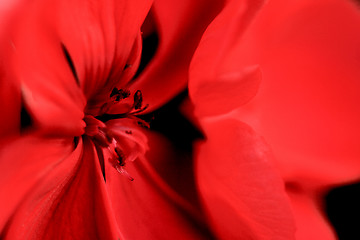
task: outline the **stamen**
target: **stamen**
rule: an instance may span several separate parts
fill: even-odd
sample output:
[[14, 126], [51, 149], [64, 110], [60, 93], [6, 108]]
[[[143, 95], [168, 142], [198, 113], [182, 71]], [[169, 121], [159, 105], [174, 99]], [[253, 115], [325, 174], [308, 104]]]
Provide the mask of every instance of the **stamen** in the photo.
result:
[[126, 176], [130, 181], [134, 181], [134, 178], [132, 177], [131, 176], [123, 167], [119, 166], [115, 166], [115, 169], [121, 174]]
[[[134, 99], [133, 106], [129, 107], [127, 111], [119, 114], [102, 114], [100, 116], [96, 116], [95, 118], [103, 122], [105, 122], [112, 119], [123, 118], [130, 118], [134, 119], [134, 115], [142, 112], [146, 110], [149, 106], [149, 104], [143, 107], [142, 106], [143, 99], [142, 94], [140, 90], [137, 90], [134, 95]], [[110, 96], [116, 103], [123, 99], [128, 98], [130, 95], [130, 91], [128, 90], [114, 88], [111, 93]], [[140, 119], [135, 117], [137, 119], [142, 123], [141, 125], [146, 127], [149, 128], [149, 124], [144, 121]], [[106, 107], [107, 108], [103, 107], [101, 112], [103, 113], [105, 109], [106, 110], [109, 110], [110, 106], [110, 104], [105, 103]]]
[[96, 134], [96, 135], [92, 137], [94, 141], [102, 147], [108, 147], [111, 142], [112, 138], [111, 140], [110, 138], [103, 130], [99, 129], [98, 134]]
[[142, 112], [148, 108], [149, 106], [149, 104], [146, 105], [146, 106], [142, 108], [137, 111], [133, 111], [130, 113], [134, 114], [137, 114]]
[[[122, 89], [114, 88], [110, 94], [111, 101], [104, 103], [100, 110], [100, 115], [95, 117], [87, 114], [84, 119], [86, 123], [85, 134], [92, 139], [94, 143], [100, 147], [110, 152], [109, 160], [114, 168], [120, 173], [132, 181], [134, 180], [124, 168], [127, 161], [132, 161], [137, 158], [138, 153], [123, 151], [129, 149], [123, 149], [121, 145], [118, 144], [117, 140], [120, 135], [126, 139], [121, 139], [121, 141], [136, 141], [132, 131], [130, 130], [126, 130], [121, 133], [112, 132], [105, 123], [107, 121], [113, 119], [125, 118], [133, 120], [135, 125], [136, 124], [143, 127], [150, 128], [150, 124], [135, 115], [138, 114], [147, 109], [149, 105], [143, 106], [143, 98], [141, 90], [136, 91], [133, 97], [133, 102], [132, 106], [128, 101], [120, 101], [127, 98], [131, 95], [129, 89]], [[120, 114], [107, 114], [106, 112], [111, 112], [111, 109], [115, 104]], [[125, 136], [124, 133], [130, 135], [132, 136]], [[134, 150], [139, 151], [134, 146]]]
[[139, 90], [137, 90], [134, 95], [134, 109], [136, 110], [141, 109], [143, 99], [142, 94], [143, 93]]
[[110, 96], [110, 98], [114, 100], [115, 102], [119, 102], [121, 100], [128, 98], [130, 95], [130, 91], [126, 89], [120, 89], [114, 88], [111, 93]]
[[118, 162], [120, 166], [124, 166], [125, 164], [125, 156], [123, 152], [119, 147], [115, 147], [115, 149], [114, 150], [117, 155]]

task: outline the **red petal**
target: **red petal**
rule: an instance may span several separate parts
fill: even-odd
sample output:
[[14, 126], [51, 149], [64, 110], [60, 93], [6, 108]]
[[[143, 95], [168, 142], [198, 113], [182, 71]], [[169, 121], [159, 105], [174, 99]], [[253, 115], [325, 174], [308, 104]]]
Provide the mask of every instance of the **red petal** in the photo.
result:
[[195, 107], [198, 115], [215, 115], [228, 112], [244, 104], [252, 98], [256, 93], [259, 86], [261, 75], [259, 69], [253, 66], [242, 66], [240, 62], [241, 52], [234, 50], [241, 42], [242, 35], [259, 9], [262, 5], [262, 1], [228, 1], [226, 6], [222, 11], [209, 26], [204, 34], [192, 60], [190, 72], [189, 92], [191, 97], [196, 103]]
[[266, 144], [250, 127], [236, 120], [222, 119], [203, 122], [207, 137], [206, 141], [199, 146], [196, 158], [196, 170], [199, 189], [209, 217], [209, 221], [216, 233], [219, 239], [281, 239], [285, 240], [294, 239], [295, 228], [288, 199], [285, 193], [283, 183], [272, 163], [272, 157]]
[[[21, 100], [20, 91], [17, 86], [13, 81], [5, 80], [8, 77], [6, 71], [7, 67], [8, 59], [1, 57], [0, 60], [0, 110], [1, 114], [0, 123], [0, 136], [3, 137], [10, 135], [19, 133], [20, 127], [20, 116]], [[0, 1], [0, 45], [6, 41], [3, 35], [7, 28], [6, 27], [11, 20], [11, 16], [12, 12], [16, 7], [18, 1]], [[4, 53], [1, 54], [4, 56]]]
[[[271, 146], [285, 179], [309, 185], [306, 188], [317, 188], [359, 179], [360, 173], [360, 151], [359, 144], [360, 126], [360, 109], [357, 105], [360, 101], [360, 70], [359, 65], [360, 43], [360, 32], [356, 29], [360, 22], [360, 13], [358, 7], [353, 1], [330, 0], [309, 1], [300, 2], [278, 1], [273, 1], [268, 4], [247, 36], [243, 46], [243, 58], [250, 64], [259, 63], [263, 73], [263, 81], [257, 96], [239, 112], [239, 117], [254, 128], [258, 133], [262, 135]], [[283, 9], [279, 15], [279, 8]]]
[[3, 229], [6, 222], [14, 212], [18, 206], [36, 184], [40, 183], [45, 177], [56, 165], [61, 163], [64, 158], [71, 154], [72, 148], [73, 148], [72, 139], [65, 140], [57, 139], [43, 139], [35, 137], [27, 137], [8, 143], [2, 143], [2, 147], [0, 153], [0, 167], [3, 171], [0, 175], [0, 185], [2, 186], [0, 189], [1, 212], [0, 217], [0, 229]]
[[[60, 132], [72, 135], [81, 135], [83, 131], [83, 112], [86, 102], [83, 92], [89, 100], [95, 93], [99, 97], [104, 90], [108, 94], [115, 83], [123, 80], [125, 84], [129, 79], [121, 79], [122, 77], [129, 78], [128, 74], [121, 75], [128, 60], [133, 64], [137, 62], [140, 55], [138, 43], [140, 27], [151, 5], [151, 1], [145, 0], [131, 1], [131, 3], [124, 1], [87, 1], [83, 0], [50, 2], [43, 0], [22, 2], [21, 7], [15, 11], [11, 19], [11, 29], [3, 34], [0, 49], [3, 58], [7, 60], [0, 68], [6, 71], [6, 81], [12, 81], [23, 94], [25, 102], [36, 125], [44, 129], [50, 129], [51, 133]], [[75, 69], [73, 73], [66, 55], [71, 58]]]
[[290, 198], [293, 210], [295, 221], [297, 226], [296, 237], [297, 240], [320, 239], [333, 240], [337, 239], [334, 231], [325, 214], [324, 205], [324, 199], [322, 195], [317, 192], [309, 191], [296, 183], [287, 183], [287, 192]]
[[175, 4], [173, 2], [165, 0], [159, 0], [154, 3], [154, 12], [153, 12], [159, 33], [159, 46], [156, 55], [144, 72], [131, 88], [135, 91], [139, 89], [143, 92], [144, 102], [150, 104], [148, 112], [160, 106], [166, 102], [181, 91], [185, 89], [188, 78], [188, 68], [193, 53], [205, 28], [222, 7], [222, 1], [209, 1], [203, 0], [191, 1], [193, 0], [180, 1]]
[[199, 79], [205, 80], [201, 78], [193, 78], [191, 83], [197, 86], [190, 85], [192, 100], [193, 98], [196, 103], [195, 111], [197, 116], [206, 117], [204, 116], [218, 115], [226, 113], [246, 103], [254, 97], [257, 93], [261, 78], [261, 73], [258, 67], [255, 66], [242, 69], [226, 74], [214, 76], [206, 81], [195, 81]]
[[[141, 47], [138, 43], [140, 36], [140, 28], [152, 4], [152, 0], [118, 1], [114, 0], [100, 1], [101, 0], [93, 1], [79, 0], [74, 2], [69, 0], [59, 4], [59, 16], [57, 26], [60, 35], [63, 42], [68, 49], [74, 61], [78, 74], [80, 82], [87, 97], [91, 97], [94, 93], [97, 96], [106, 83], [105, 92], [112, 92], [106, 87], [113, 87], [116, 83], [129, 81], [129, 78], [124, 79], [123, 72], [126, 65], [133, 65], [140, 56]], [[132, 69], [136, 70], [136, 66], [132, 66], [127, 70]], [[79, 10], [83, 13], [79, 16]]]
[[20, 91], [14, 83], [10, 81], [5, 80], [6, 76], [4, 72], [1, 68], [1, 62], [0, 65], [0, 110], [1, 114], [0, 121], [0, 134], [1, 138], [11, 135], [20, 133], [20, 127], [21, 119], [20, 121], [21, 101], [21, 96]]
[[[94, 146], [86, 137], [84, 143], [80, 142], [73, 154], [59, 158], [55, 156], [51, 158], [55, 164], [46, 176], [43, 177], [31, 190], [16, 210], [2, 235], [8, 239], [115, 239], [119, 238], [116, 227], [115, 221], [111, 212], [104, 181]], [[32, 163], [39, 160], [35, 154], [30, 157]]]
[[[209, 233], [207, 232], [202, 219], [202, 215], [191, 200], [187, 195], [193, 193], [194, 185], [189, 184], [188, 171], [183, 171], [185, 163], [181, 162], [179, 158], [166, 141], [156, 134], [147, 132], [148, 142], [150, 146], [145, 158], [139, 158], [133, 162], [128, 162], [125, 167], [126, 170], [135, 181], [130, 181], [127, 177], [117, 172], [112, 165], [107, 163], [106, 171], [106, 175], [108, 190], [118, 225], [124, 239], [209, 239]], [[182, 186], [182, 191], [177, 188], [173, 189], [174, 185], [170, 185], [169, 179], [176, 179], [178, 185]], [[167, 169], [163, 172], [161, 169]], [[176, 191], [180, 191], [181, 195]]]

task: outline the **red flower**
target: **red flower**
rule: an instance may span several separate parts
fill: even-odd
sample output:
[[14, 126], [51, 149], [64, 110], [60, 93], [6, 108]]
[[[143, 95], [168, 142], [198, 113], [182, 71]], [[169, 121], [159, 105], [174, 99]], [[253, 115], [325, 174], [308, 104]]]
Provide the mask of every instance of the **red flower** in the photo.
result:
[[[0, 65], [1, 138], [0, 161], [0, 206], [0, 239], [285, 239], [333, 239], [334, 235], [321, 210], [321, 198], [330, 187], [353, 180], [359, 175], [357, 142], [359, 113], [352, 104], [357, 102], [359, 33], [353, 28], [360, 19], [358, 10], [353, 3], [340, 0], [326, 0], [290, 2], [284, 0], [260, 1], [195, 1], [187, 0], [176, 3], [164, 0], [150, 1], [88, 1], [83, 0], [54, 2], [35, 0], [0, 5], [0, 51], [2, 55]], [[189, 160], [161, 134], [143, 128], [148, 124], [139, 117], [162, 106], [187, 86], [189, 73], [189, 95], [195, 108], [193, 119], [207, 138], [196, 145], [194, 171]], [[156, 54], [141, 75], [134, 79], [140, 62], [141, 48], [141, 28], [145, 35], [157, 29], [160, 41]], [[30, 129], [21, 125], [20, 112], [27, 112], [32, 120]], [[331, 22], [335, 16], [339, 16], [336, 22]]]
[[[161, 169], [171, 165], [170, 159], [180, 158], [172, 151], [172, 146], [163, 136], [139, 126], [138, 122], [145, 124], [137, 115], [153, 110], [162, 105], [186, 87], [187, 69], [192, 55], [204, 29], [221, 6], [217, 3], [209, 4], [205, 1], [184, 1], [175, 5], [161, 0], [154, 3], [152, 13], [157, 26], [160, 42], [156, 55], [147, 69], [138, 79], [132, 79], [139, 65], [141, 48], [141, 35], [140, 28], [153, 2], [144, 0], [134, 1], [56, 1], [37, 0], [14, 3], [2, 17], [0, 50], [2, 54], [0, 76], [2, 111], [1, 125], [2, 143], [0, 157], [0, 167], [3, 171], [0, 177], [0, 226], [2, 239], [193, 239], [208, 238], [209, 234], [197, 205], [171, 188], [165, 177], [173, 177], [161, 175]], [[32, 119], [31, 129], [21, 129], [20, 111], [23, 107]]]
[[297, 1], [273, 0], [263, 5], [247, 1], [229, 1], [229, 4], [207, 29], [194, 57], [190, 71], [189, 91], [195, 107], [195, 113], [208, 140], [199, 144], [196, 159], [198, 185], [209, 221], [220, 239], [335, 239], [335, 235], [324, 213], [324, 196], [331, 187], [359, 179], [360, 174], [359, 149], [358, 144], [360, 112], [357, 106], [359, 99], [359, 73], [360, 33], [356, 29], [360, 20], [360, 11], [354, 2], [337, 0]]

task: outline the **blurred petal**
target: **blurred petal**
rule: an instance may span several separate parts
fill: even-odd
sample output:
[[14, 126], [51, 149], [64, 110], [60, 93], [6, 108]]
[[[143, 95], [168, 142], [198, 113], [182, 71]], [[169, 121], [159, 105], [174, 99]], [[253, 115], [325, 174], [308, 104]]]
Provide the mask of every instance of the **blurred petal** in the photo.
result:
[[[99, 99], [102, 94], [101, 90], [108, 93], [117, 81], [130, 81], [130, 76], [122, 72], [129, 60], [132, 65], [138, 61], [140, 54], [139, 37], [140, 27], [151, 5], [151, 0], [125, 1], [84, 1], [86, 0], [50, 2], [42, 0], [24, 1], [11, 17], [12, 28], [3, 34], [0, 49], [6, 62], [1, 62], [0, 70], [5, 71], [6, 80], [15, 82], [17, 88], [21, 90], [27, 107], [34, 120], [36, 126], [45, 129], [50, 129], [50, 133], [59, 132], [66, 133], [70, 135], [81, 135], [84, 125], [82, 120], [86, 99], [91, 99], [95, 93]], [[16, 102], [19, 96], [13, 96]]]
[[[146, 132], [149, 145], [149, 150], [144, 158], [140, 158], [125, 165], [126, 171], [135, 179], [132, 181], [118, 173], [111, 165], [107, 164], [106, 171], [106, 183], [118, 225], [124, 239], [208, 239], [212, 239], [206, 229], [201, 213], [195, 204], [186, 196], [194, 190], [194, 185], [186, 185], [190, 182], [186, 177], [188, 176], [186, 171], [181, 175], [181, 170], [186, 170], [179, 165], [179, 168], [173, 167], [168, 168], [166, 167], [176, 163], [175, 158], [177, 158], [176, 153], [170, 151], [171, 147], [166, 140], [154, 133]], [[184, 176], [182, 182], [177, 179], [177, 183], [183, 186], [175, 186], [175, 191], [170, 179], [174, 180], [176, 176]], [[184, 188], [178, 192], [178, 187]], [[161, 171], [164, 167], [168, 171]]]
[[[7, 239], [116, 239], [119, 237], [113, 216], [111, 212], [103, 178], [94, 146], [86, 137], [83, 143], [81, 140], [75, 151], [71, 154], [62, 158], [53, 157], [52, 159], [55, 164], [47, 175], [42, 178], [21, 203], [2, 234]], [[28, 156], [33, 163], [39, 161], [36, 155]]]
[[206, 134], [207, 140], [199, 144], [196, 159], [196, 169], [198, 185], [210, 222], [219, 239], [281, 239], [285, 240], [294, 239], [295, 227], [289, 202], [284, 189], [283, 183], [272, 163], [272, 155], [264, 141], [248, 126], [236, 120], [220, 118], [216, 120], [204, 120], [203, 124]]
[[221, 0], [212, 1], [200, 0], [195, 1], [189, 0], [173, 3], [175, 2], [164, 0], [160, 0], [154, 2], [153, 13], [159, 36], [159, 46], [156, 54], [153, 59], [140, 77], [131, 88], [135, 90], [140, 89], [143, 93], [145, 103], [149, 103], [150, 105], [147, 111], [150, 111], [162, 105], [185, 88], [188, 80], [188, 69], [192, 55], [196, 48], [202, 34], [206, 27], [222, 7], [223, 1]]
[[[88, 98], [94, 94], [98, 95], [99, 91], [110, 92], [112, 89], [99, 90], [107, 84], [111, 87], [120, 81], [128, 81], [131, 79], [121, 79], [123, 72], [127, 65], [133, 65], [135, 60], [140, 57], [141, 46], [139, 46], [140, 28], [152, 4], [152, 0], [118, 1], [111, 0], [101, 1], [93, 1], [79, 0], [74, 2], [69, 0], [63, 1], [59, 4], [59, 16], [56, 24], [63, 43], [68, 48], [78, 74], [80, 83], [83, 88], [85, 93]], [[129, 69], [136, 71], [136, 66], [131, 66]], [[78, 14], [80, 10], [83, 14]], [[68, 17], [64, 17], [65, 12]]]
[[241, 43], [242, 34], [247, 28], [262, 5], [262, 1], [227, 1], [225, 7], [222, 11], [209, 26], [205, 32], [197, 49], [191, 63], [190, 73], [189, 92], [191, 97], [196, 104], [196, 115], [215, 115], [228, 112], [244, 104], [252, 98], [257, 92], [260, 82], [261, 77], [260, 70], [254, 66], [243, 66], [238, 62], [241, 57], [241, 52], [234, 52], [234, 48]]
[[0, 153], [0, 167], [3, 171], [0, 175], [0, 199], [1, 203], [0, 226], [2, 230], [7, 220], [12, 215], [17, 207], [36, 185], [40, 183], [52, 169], [62, 162], [65, 158], [71, 154], [73, 148], [72, 139], [63, 140], [59, 139], [56, 139], [44, 141], [44, 139], [36, 137], [26, 137], [7, 143], [2, 142], [2, 145]]
[[[237, 72], [233, 72], [214, 77], [214, 79], [209, 79], [209, 81], [196, 82], [195, 80], [191, 82], [197, 84], [197, 86], [189, 89], [193, 89], [192, 97], [196, 103], [196, 115], [202, 117], [227, 113], [246, 103], [256, 95], [261, 79], [261, 73], [259, 68], [255, 66], [256, 67], [248, 67], [243, 69], [239, 69]], [[204, 73], [207, 70], [203, 69]], [[193, 79], [199, 79], [198, 77]]]
[[[7, 137], [7, 136], [19, 133], [20, 129], [20, 116], [21, 100], [20, 91], [17, 86], [13, 81], [6, 80], [8, 76], [6, 72], [7, 67], [8, 59], [4, 58], [0, 58], [0, 110], [1, 114], [0, 123], [0, 137]], [[3, 37], [4, 33], [8, 27], [10, 21], [11, 23], [11, 17], [12, 13], [20, 0], [8, 1], [4, 0], [0, 0], [0, 45], [7, 41]], [[13, 101], [8, 101], [11, 99]], [[2, 51], [2, 55], [4, 54]]]
[[[242, 47], [243, 61], [252, 64], [256, 63], [260, 64], [264, 76], [257, 96], [239, 111], [239, 118], [251, 126], [266, 139], [273, 151], [284, 178], [289, 181], [307, 184], [306, 188], [320, 188], [359, 179], [360, 173], [360, 150], [358, 142], [360, 131], [360, 109], [357, 105], [360, 101], [360, 70], [359, 66], [360, 42], [360, 34], [356, 26], [360, 24], [360, 10], [352, 1], [327, 0], [292, 2], [279, 0], [275, 0], [266, 5], [246, 37]], [[279, 15], [280, 5], [282, 10]]]
[[21, 95], [19, 90], [14, 82], [6, 80], [6, 76], [5, 72], [1, 68], [2, 63], [0, 61], [0, 110], [1, 114], [0, 121], [0, 138], [4, 138], [10, 135], [17, 134], [20, 132], [21, 117], [20, 113], [21, 109]]

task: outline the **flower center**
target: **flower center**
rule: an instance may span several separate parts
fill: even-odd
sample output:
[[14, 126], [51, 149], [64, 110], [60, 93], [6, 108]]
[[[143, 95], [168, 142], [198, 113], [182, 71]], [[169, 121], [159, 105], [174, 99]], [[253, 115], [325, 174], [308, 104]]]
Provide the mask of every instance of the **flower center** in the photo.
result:
[[[110, 101], [102, 105], [99, 116], [85, 115], [84, 120], [86, 124], [85, 130], [85, 134], [92, 139], [93, 143], [108, 153], [102, 155], [109, 156], [108, 159], [112, 166], [121, 174], [125, 176], [132, 181], [134, 180], [124, 168], [128, 161], [132, 161], [139, 157], [140, 154], [144, 154], [147, 148], [146, 137], [142, 132], [138, 130], [138, 126], [149, 128], [149, 124], [135, 115], [144, 111], [148, 106], [142, 107], [142, 94], [140, 90], [136, 91], [133, 96], [132, 104], [129, 104], [129, 101], [123, 102], [131, 96], [130, 90], [114, 88], [110, 95]], [[111, 112], [118, 112], [115, 114], [111, 114]]]

